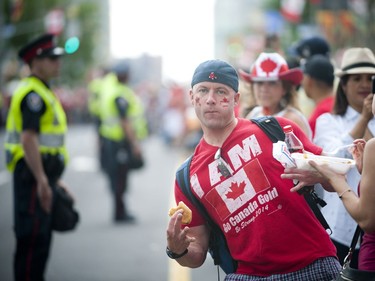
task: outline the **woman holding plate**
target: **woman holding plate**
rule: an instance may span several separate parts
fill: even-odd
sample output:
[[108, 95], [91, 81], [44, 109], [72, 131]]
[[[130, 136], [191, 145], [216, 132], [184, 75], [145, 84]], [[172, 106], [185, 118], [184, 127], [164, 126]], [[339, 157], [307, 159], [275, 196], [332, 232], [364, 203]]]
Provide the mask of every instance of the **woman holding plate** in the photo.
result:
[[[359, 263], [358, 268], [361, 270], [375, 271], [375, 184], [375, 156], [375, 138], [371, 138], [366, 144], [364, 140], [358, 140], [354, 141], [355, 145], [353, 152], [353, 156], [356, 161], [358, 170], [361, 174], [360, 197], [356, 196], [347, 182], [345, 176], [334, 172], [324, 164], [318, 164], [312, 161], [310, 164], [324, 176], [328, 180], [339, 196], [343, 204], [348, 212], [354, 219], [365, 233], [362, 239], [359, 255]], [[372, 111], [375, 116], [375, 99], [372, 100]]]
[[[350, 144], [356, 139], [363, 139], [367, 140], [375, 135], [375, 120], [371, 108], [373, 97], [371, 93], [371, 79], [375, 72], [375, 57], [371, 50], [367, 48], [349, 48], [344, 52], [341, 65], [341, 69], [336, 70], [335, 74], [340, 80], [337, 88], [333, 112], [321, 115], [317, 120], [314, 141], [317, 145], [323, 147], [324, 151], [331, 151], [338, 147]], [[324, 199], [327, 203], [322, 212], [333, 232], [331, 238], [337, 249], [337, 253], [341, 263], [342, 263], [348, 251], [357, 224], [345, 208], [337, 195], [333, 193], [325, 192]], [[358, 186], [361, 176], [357, 169], [351, 169], [347, 175], [347, 185], [352, 189], [341, 196], [352, 196], [358, 194]], [[342, 150], [335, 156], [348, 158], [352, 158], [351, 153], [347, 150]], [[357, 267], [358, 246], [352, 260], [353, 267]], [[356, 151], [360, 150], [357, 144]]]

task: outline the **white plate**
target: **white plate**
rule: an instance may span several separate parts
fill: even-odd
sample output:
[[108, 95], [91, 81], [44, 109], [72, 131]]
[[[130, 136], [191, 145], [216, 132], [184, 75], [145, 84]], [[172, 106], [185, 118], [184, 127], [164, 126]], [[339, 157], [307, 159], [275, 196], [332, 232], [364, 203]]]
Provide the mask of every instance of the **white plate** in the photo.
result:
[[342, 174], [346, 174], [351, 168], [355, 166], [355, 161], [351, 159], [335, 157], [321, 156], [311, 154], [303, 153], [292, 153], [291, 155], [292, 157], [295, 161], [298, 168], [308, 170], [314, 170], [314, 168], [313, 167], [309, 165], [308, 160], [312, 160], [319, 164], [326, 164], [336, 172]]

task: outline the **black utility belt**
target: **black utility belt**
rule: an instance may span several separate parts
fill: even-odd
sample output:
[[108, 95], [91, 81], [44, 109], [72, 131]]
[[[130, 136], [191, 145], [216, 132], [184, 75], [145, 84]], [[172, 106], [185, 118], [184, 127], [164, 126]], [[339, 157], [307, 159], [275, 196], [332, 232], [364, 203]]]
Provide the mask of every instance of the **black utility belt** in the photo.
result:
[[[58, 179], [62, 174], [64, 170], [65, 166], [65, 164], [63, 156], [59, 154], [54, 155], [50, 154], [42, 154], [42, 162], [44, 171], [46, 175], [49, 179]], [[31, 170], [25, 160], [22, 158], [17, 165], [21, 166], [20, 167], [21, 175], [24, 180], [35, 180]]]
[[65, 165], [64, 157], [60, 154], [53, 154], [55, 155], [49, 154], [42, 154], [42, 161], [44, 170], [48, 177], [49, 175], [56, 176], [61, 176], [62, 172], [64, 171]]

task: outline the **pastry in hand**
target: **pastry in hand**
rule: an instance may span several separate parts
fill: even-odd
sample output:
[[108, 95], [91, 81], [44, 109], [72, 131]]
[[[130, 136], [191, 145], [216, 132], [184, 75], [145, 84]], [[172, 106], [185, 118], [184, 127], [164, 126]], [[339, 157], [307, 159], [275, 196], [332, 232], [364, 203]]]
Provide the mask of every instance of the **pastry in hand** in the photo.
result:
[[176, 211], [181, 209], [183, 210], [182, 217], [182, 223], [184, 224], [188, 224], [191, 222], [192, 218], [192, 211], [186, 206], [184, 202], [180, 201], [176, 207], [169, 210], [169, 216], [172, 216]]

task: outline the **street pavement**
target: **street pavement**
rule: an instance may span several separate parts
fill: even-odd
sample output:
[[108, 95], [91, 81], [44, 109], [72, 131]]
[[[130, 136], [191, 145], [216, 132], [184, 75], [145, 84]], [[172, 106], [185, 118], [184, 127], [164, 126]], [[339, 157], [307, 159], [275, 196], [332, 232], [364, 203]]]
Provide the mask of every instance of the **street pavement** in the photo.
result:
[[[94, 128], [90, 125], [74, 125], [69, 127], [67, 142], [71, 159], [63, 177], [76, 199], [76, 206], [80, 214], [80, 222], [76, 230], [72, 232], [54, 234], [53, 243], [46, 276], [47, 281], [147, 281], [151, 280], [174, 281], [218, 280], [216, 268], [213, 264], [211, 257], [207, 257], [205, 264], [201, 268], [190, 270], [179, 266], [175, 261], [169, 260], [165, 253], [166, 237], [165, 233], [168, 220], [168, 211], [173, 201], [173, 189], [174, 173], [177, 167], [186, 155], [186, 151], [180, 148], [166, 146], [157, 136], [152, 136], [143, 143], [146, 159], [146, 166], [141, 170], [132, 172], [130, 176], [130, 187], [127, 197], [129, 208], [136, 216], [137, 220], [135, 224], [115, 224], [112, 220], [112, 202], [107, 180], [98, 165], [96, 151], [96, 141]], [[13, 205], [12, 198], [11, 175], [5, 171], [3, 147], [4, 130], [0, 132], [0, 281], [12, 281], [12, 262], [15, 242], [12, 227], [12, 211]], [[221, 280], [225, 277], [221, 271]]]

